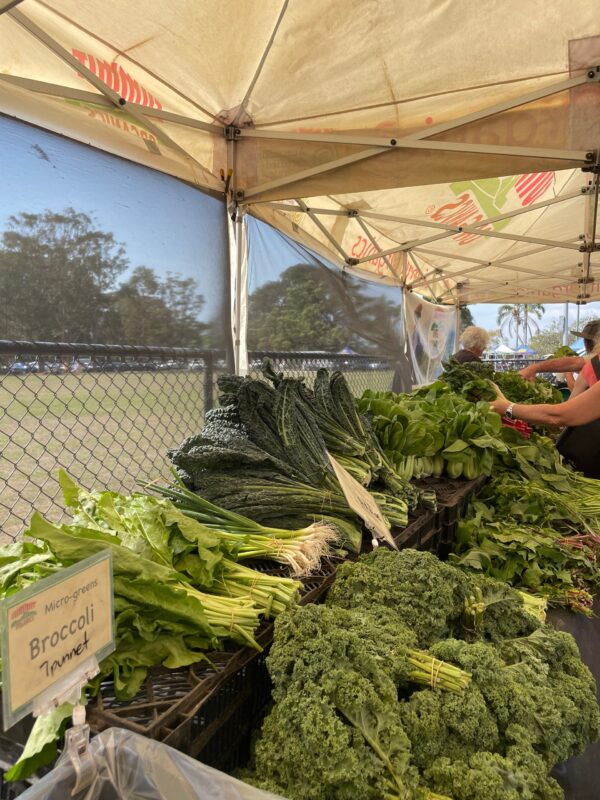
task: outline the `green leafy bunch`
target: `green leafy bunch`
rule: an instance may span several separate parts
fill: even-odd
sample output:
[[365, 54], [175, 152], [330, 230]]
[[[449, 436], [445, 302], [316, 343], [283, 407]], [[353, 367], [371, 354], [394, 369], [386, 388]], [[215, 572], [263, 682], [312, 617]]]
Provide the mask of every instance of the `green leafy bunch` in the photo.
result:
[[[560, 800], [564, 794], [549, 772], [555, 764], [579, 753], [600, 734], [600, 717], [593, 678], [582, 662], [572, 637], [544, 625], [521, 595], [498, 581], [468, 574], [427, 554], [408, 550], [397, 553], [379, 550], [343, 566], [325, 605], [287, 611], [278, 618], [268, 666], [274, 685], [274, 704], [256, 742], [251, 766], [244, 779], [294, 800], [344, 800], [357, 797], [391, 800]], [[456, 687], [436, 681], [438, 670], [469, 677]], [[420, 654], [425, 670], [415, 674], [412, 653]]]
[[496, 386], [510, 400], [515, 403], [530, 404], [549, 403], [553, 404], [562, 402], [562, 394], [543, 378], [538, 375], [533, 382], [528, 381], [515, 371], [496, 372], [491, 363], [481, 362], [469, 362], [460, 364], [452, 360], [443, 364], [444, 372], [440, 378], [450, 386], [453, 392], [460, 394], [473, 403], [482, 400], [491, 401], [496, 398]]
[[506, 453], [507, 448], [500, 435], [501, 423], [499, 416], [491, 411], [487, 402], [472, 403], [451, 391], [448, 384], [439, 381], [412, 394], [395, 394], [391, 392], [374, 392], [367, 390], [359, 401], [359, 408], [369, 415], [384, 451], [400, 474], [410, 479], [446, 474], [452, 478], [464, 477], [471, 479], [483, 474], [488, 475], [492, 470], [495, 452]]

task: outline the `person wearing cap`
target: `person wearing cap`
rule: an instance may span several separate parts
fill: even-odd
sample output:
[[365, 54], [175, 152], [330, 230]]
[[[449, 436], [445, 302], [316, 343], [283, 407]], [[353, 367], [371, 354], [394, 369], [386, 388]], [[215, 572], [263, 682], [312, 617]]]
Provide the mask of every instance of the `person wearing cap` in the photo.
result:
[[481, 362], [481, 357], [487, 348], [489, 344], [490, 335], [485, 329], [474, 326], [469, 326], [462, 332], [461, 341], [463, 348], [455, 353], [450, 359], [458, 363]]
[[[600, 320], [594, 320], [587, 323], [581, 331], [571, 331], [572, 335], [583, 339], [587, 356], [570, 356], [548, 360], [530, 365], [519, 371], [520, 375], [528, 380], [533, 381], [536, 375], [541, 372], [564, 373], [574, 372], [581, 373], [600, 346]], [[578, 380], [573, 388], [573, 392], [578, 394], [590, 385]]]

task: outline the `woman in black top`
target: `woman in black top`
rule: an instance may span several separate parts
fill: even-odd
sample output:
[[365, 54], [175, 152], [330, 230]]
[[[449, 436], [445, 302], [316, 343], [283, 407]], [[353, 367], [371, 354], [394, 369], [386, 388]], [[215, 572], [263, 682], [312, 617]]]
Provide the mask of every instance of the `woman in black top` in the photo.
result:
[[476, 361], [480, 362], [483, 354], [488, 347], [490, 338], [489, 334], [485, 329], [474, 326], [468, 326], [461, 336], [461, 340], [463, 348], [452, 356], [452, 360], [459, 363], [464, 363]]

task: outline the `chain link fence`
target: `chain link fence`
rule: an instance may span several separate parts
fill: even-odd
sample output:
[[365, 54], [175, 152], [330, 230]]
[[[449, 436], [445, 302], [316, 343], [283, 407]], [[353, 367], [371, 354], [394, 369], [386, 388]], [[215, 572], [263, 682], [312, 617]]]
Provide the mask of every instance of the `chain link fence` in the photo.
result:
[[57, 480], [57, 470], [62, 467], [87, 488], [99, 486], [117, 490], [134, 490], [140, 481], [170, 476], [166, 451], [201, 428], [205, 411], [213, 405], [216, 397], [215, 374], [226, 366], [217, 352], [193, 349], [8, 342], [0, 343], [0, 530], [3, 543], [15, 538], [23, 531], [34, 508], [56, 522], [64, 513]]
[[393, 362], [388, 359], [354, 354], [337, 354], [302, 352], [253, 351], [249, 353], [249, 375], [253, 377], [262, 377], [261, 367], [268, 358], [276, 372], [284, 372], [287, 376], [302, 378], [311, 386], [319, 369], [324, 368], [330, 371], [339, 371], [343, 372], [354, 395], [360, 397], [365, 390], [386, 391], [392, 390], [395, 372]]

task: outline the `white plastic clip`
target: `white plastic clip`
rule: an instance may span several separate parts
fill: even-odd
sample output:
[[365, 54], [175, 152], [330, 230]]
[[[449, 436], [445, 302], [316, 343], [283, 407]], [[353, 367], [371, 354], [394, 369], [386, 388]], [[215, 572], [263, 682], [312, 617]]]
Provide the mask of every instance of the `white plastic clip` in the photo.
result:
[[374, 537], [373, 537], [371, 542], [373, 551], [379, 547], [379, 541]]
[[85, 706], [78, 704], [74, 706], [72, 717], [73, 727], [66, 732], [65, 739], [65, 748], [71, 761], [75, 775], [75, 782], [70, 796], [74, 796], [91, 784], [96, 774], [96, 766], [91, 752], [89, 748], [90, 736], [90, 727], [85, 722], [86, 717]]

